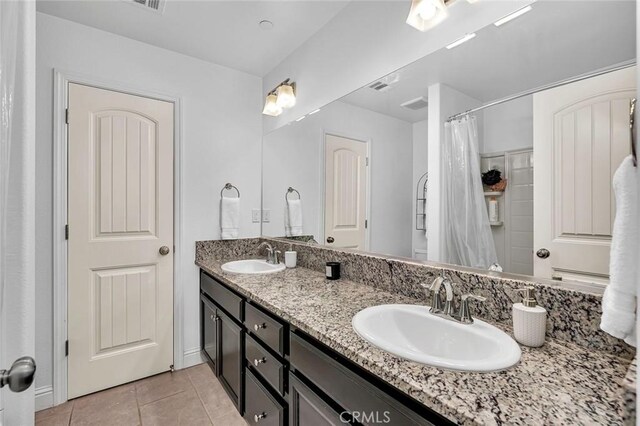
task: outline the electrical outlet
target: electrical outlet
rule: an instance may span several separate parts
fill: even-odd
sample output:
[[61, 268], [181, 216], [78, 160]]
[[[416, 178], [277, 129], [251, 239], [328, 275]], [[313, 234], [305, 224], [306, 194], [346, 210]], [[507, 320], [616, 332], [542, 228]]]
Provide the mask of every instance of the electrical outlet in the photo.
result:
[[261, 213], [260, 209], [252, 209], [252, 222], [255, 223], [260, 223], [260, 218], [261, 220], [260, 213]]
[[263, 222], [270, 222], [271, 211], [270, 209], [267, 209], [263, 210]]

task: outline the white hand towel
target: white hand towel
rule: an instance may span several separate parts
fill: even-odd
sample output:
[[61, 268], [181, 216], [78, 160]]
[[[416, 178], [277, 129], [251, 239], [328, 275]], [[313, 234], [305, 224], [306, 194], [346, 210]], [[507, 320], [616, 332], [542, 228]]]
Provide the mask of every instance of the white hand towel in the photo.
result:
[[640, 248], [640, 225], [638, 221], [640, 213], [639, 207], [638, 169], [633, 166], [633, 160], [630, 156], [625, 158], [614, 175], [613, 181], [616, 203], [616, 215], [613, 228], [610, 257], [610, 281], [604, 293], [602, 305], [603, 313], [600, 328], [612, 336], [622, 339], [635, 346], [636, 302], [636, 295], [639, 282], [638, 255]]
[[221, 197], [220, 211], [221, 239], [225, 240], [232, 239], [237, 239], [239, 234], [240, 198], [235, 198]]
[[302, 223], [302, 208], [300, 199], [296, 199], [294, 200], [287, 200], [285, 211], [285, 233], [287, 237], [298, 236], [302, 235], [303, 230]]

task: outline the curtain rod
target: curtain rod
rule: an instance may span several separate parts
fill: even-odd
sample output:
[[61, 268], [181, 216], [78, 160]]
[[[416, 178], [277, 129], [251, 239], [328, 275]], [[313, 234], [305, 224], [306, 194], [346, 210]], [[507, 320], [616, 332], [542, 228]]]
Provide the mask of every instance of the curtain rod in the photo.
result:
[[636, 60], [630, 60], [610, 67], [601, 69], [587, 74], [583, 74], [578, 76], [541, 86], [487, 103], [475, 108], [450, 116], [445, 122], [450, 122], [458, 118], [460, 118], [472, 113], [480, 111], [490, 107], [514, 100], [542, 91], [565, 85], [601, 75], [611, 72], [631, 67], [636, 64]]

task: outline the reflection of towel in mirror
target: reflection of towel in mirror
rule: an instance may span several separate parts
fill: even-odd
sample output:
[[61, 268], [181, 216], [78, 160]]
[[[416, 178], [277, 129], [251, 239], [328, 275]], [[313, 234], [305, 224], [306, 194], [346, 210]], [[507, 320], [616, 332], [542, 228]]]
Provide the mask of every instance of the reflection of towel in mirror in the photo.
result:
[[603, 313], [600, 326], [602, 330], [617, 338], [623, 339], [631, 345], [636, 346], [635, 326], [636, 322], [636, 294], [640, 278], [640, 271], [638, 267], [638, 254], [640, 250], [640, 225], [638, 221], [640, 214], [638, 190], [638, 169], [634, 167], [632, 157], [625, 158], [614, 175], [613, 181], [616, 203], [616, 215], [613, 228], [610, 257], [610, 282], [605, 291], [602, 304]]
[[285, 208], [285, 233], [287, 237], [298, 236], [302, 235], [302, 213], [301, 200], [296, 199], [294, 200], [287, 200]]
[[239, 234], [240, 198], [234, 198], [222, 197], [220, 207], [220, 217], [221, 239], [225, 240], [230, 239], [237, 239]]

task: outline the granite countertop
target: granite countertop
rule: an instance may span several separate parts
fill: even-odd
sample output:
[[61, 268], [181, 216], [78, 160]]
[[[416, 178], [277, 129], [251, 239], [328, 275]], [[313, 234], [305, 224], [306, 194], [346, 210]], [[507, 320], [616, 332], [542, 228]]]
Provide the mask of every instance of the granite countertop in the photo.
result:
[[224, 260], [209, 258], [195, 262], [200, 267], [248, 298], [263, 306], [418, 401], [456, 423], [467, 425], [488, 425], [511, 424], [533, 425], [550, 424], [622, 424], [625, 410], [625, 377], [629, 369], [630, 361], [601, 352], [585, 349], [577, 345], [548, 339], [542, 348], [522, 348], [522, 357], [519, 364], [509, 370], [492, 373], [474, 373], [449, 371], [420, 364], [399, 358], [373, 346], [359, 337], [352, 328], [351, 319], [358, 311], [371, 306], [394, 303], [419, 304], [416, 299], [393, 294], [365, 285], [345, 280], [327, 281], [322, 273], [302, 268], [288, 269], [279, 274], [256, 275], [236, 275], [222, 272], [220, 266]]

